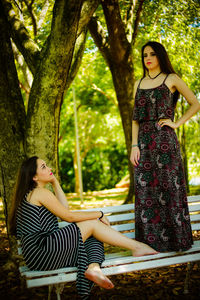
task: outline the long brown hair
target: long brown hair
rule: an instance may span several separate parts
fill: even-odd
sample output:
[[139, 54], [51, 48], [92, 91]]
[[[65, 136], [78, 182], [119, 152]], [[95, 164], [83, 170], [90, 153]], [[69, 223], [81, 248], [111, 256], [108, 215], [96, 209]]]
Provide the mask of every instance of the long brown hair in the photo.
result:
[[[144, 51], [145, 47], [150, 46], [154, 51], [156, 55], [159, 62], [160, 68], [163, 73], [167, 74], [176, 73], [170, 61], [169, 57], [165, 48], [163, 45], [157, 42], [153, 41], [148, 41], [142, 48], [141, 53], [142, 57], [143, 73], [143, 78], [146, 76], [147, 70], [144, 63]], [[174, 103], [176, 103], [179, 97], [179, 92], [176, 90], [174, 94]]]
[[20, 169], [19, 169], [13, 198], [12, 201], [11, 209], [9, 217], [9, 233], [12, 234], [16, 234], [16, 216], [17, 210], [23, 199], [26, 194], [27, 193], [32, 190], [36, 187], [36, 183], [33, 179], [33, 178], [36, 174], [37, 168], [37, 161], [38, 157], [37, 156], [33, 156], [23, 162]]

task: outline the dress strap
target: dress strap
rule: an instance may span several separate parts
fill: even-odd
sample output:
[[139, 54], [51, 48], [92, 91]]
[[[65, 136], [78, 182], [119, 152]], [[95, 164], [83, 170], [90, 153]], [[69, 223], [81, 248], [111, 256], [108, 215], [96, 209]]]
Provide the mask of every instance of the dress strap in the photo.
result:
[[170, 74], [167, 74], [163, 82], [163, 84], [164, 84], [166, 80], [169, 75]]

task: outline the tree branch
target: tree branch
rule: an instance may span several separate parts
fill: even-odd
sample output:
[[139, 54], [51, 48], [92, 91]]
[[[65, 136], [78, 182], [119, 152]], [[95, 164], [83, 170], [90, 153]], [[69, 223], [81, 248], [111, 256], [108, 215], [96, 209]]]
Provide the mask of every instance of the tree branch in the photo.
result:
[[92, 37], [95, 43], [99, 49], [101, 53], [108, 65], [110, 65], [111, 58], [110, 49], [106, 35], [103, 28], [100, 23], [97, 19], [97, 17], [92, 17], [88, 25], [89, 30]]
[[12, 5], [9, 0], [3, 0], [4, 9], [7, 15], [7, 18], [10, 25], [10, 29], [12, 37], [13, 40], [19, 50], [24, 57], [25, 60], [28, 66], [32, 73], [33, 75], [35, 72], [38, 57], [40, 52], [38, 47], [35, 43], [30, 37], [29, 34], [24, 26], [24, 24], [17, 18], [13, 8]]
[[139, 24], [140, 16], [143, 6], [145, 0], [139, 0], [138, 4], [138, 8], [137, 8], [135, 20], [134, 24], [134, 28], [132, 38], [132, 42], [131, 42], [133, 46], [135, 44], [135, 40], [137, 35], [138, 29]]
[[79, 36], [81, 33], [88, 24], [88, 23], [93, 15], [98, 6], [100, 2], [100, 0], [86, 0], [88, 1], [84, 1], [81, 11], [80, 19], [79, 23], [78, 34]]
[[109, 34], [109, 40], [111, 55], [113, 59], [114, 60], [119, 63], [122, 62], [126, 54], [128, 48], [130, 48], [130, 45], [127, 39], [123, 21], [122, 22], [120, 11], [118, 0], [101, 0], [102, 5], [107, 25], [108, 32]]
[[27, 0], [23, 0], [26, 5], [32, 21], [33, 27], [34, 36], [36, 37], [37, 33], [37, 27], [36, 18], [33, 12], [32, 6], [34, 1], [30, 1], [32, 2], [30, 4]]
[[132, 39], [133, 31], [134, 12], [135, 7], [138, 0], [130, 0], [130, 2], [129, 6], [127, 10], [126, 17], [126, 26], [127, 38], [130, 43], [131, 43]]
[[86, 39], [88, 22], [89, 22], [94, 12], [97, 8], [99, 4], [100, 0], [86, 0], [88, 1], [84, 1], [81, 11], [78, 29], [77, 36], [79, 37], [77, 37], [74, 49], [73, 58], [69, 74], [66, 85], [65, 92], [66, 94], [66, 92], [76, 75], [80, 66], [85, 47], [85, 43]]
[[70, 69], [69, 74], [67, 78], [67, 80], [65, 89], [65, 93], [66, 93], [71, 84], [75, 77], [77, 73], [81, 63], [85, 47], [86, 36], [87, 32], [87, 28], [86, 27], [84, 32], [83, 30], [82, 32], [78, 37], [76, 40], [75, 46], [74, 49], [73, 58]]

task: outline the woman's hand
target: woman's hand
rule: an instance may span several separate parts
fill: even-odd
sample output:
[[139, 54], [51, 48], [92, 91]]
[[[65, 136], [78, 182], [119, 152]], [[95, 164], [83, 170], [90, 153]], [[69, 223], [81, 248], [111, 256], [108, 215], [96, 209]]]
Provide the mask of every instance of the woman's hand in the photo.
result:
[[139, 164], [140, 154], [140, 150], [138, 146], [134, 146], [136, 147], [132, 147], [131, 151], [130, 160], [134, 167], [135, 165], [135, 167]]
[[105, 215], [99, 220], [106, 225], [110, 226], [110, 223], [107, 217]]
[[53, 185], [58, 182], [57, 181], [57, 180], [53, 173], [51, 174], [51, 178], [49, 182]]
[[158, 125], [161, 127], [166, 126], [172, 127], [170, 128], [175, 129], [178, 127], [177, 124], [170, 119], [161, 119], [158, 121]]

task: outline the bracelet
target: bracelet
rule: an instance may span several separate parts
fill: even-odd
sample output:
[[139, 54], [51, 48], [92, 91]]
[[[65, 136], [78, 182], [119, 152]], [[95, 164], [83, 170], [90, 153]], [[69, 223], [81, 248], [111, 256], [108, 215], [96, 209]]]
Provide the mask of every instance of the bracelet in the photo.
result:
[[130, 147], [138, 147], [140, 145], [136, 144], [134, 144]]
[[103, 211], [99, 211], [101, 212], [101, 217], [100, 215], [99, 220], [101, 220], [102, 219], [104, 215]]

